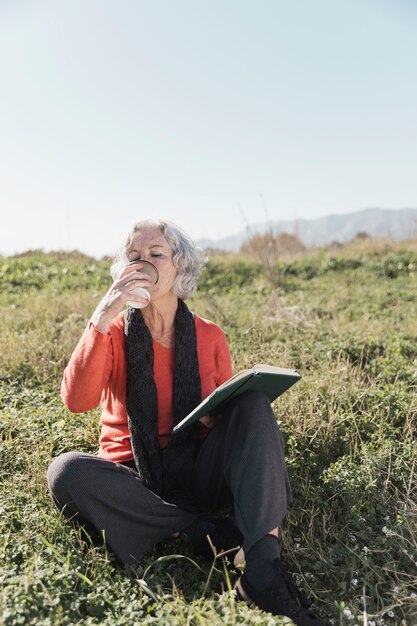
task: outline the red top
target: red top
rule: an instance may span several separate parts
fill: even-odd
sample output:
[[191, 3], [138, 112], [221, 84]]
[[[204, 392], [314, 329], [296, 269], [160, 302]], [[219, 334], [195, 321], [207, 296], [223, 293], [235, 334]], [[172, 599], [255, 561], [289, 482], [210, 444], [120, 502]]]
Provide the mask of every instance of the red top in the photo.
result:
[[[124, 342], [124, 313], [122, 312], [112, 321], [108, 335], [103, 333], [90, 324], [85, 330], [65, 370], [61, 388], [61, 396], [66, 406], [73, 412], [79, 413], [90, 410], [102, 404], [99, 456], [115, 462], [124, 462], [133, 459], [126, 410], [126, 366]], [[230, 353], [224, 333], [216, 324], [195, 315], [197, 347], [201, 384], [202, 399], [206, 398], [213, 390], [232, 376], [232, 370]], [[161, 447], [166, 447], [173, 425], [172, 402], [172, 390], [174, 367], [174, 349], [168, 349], [153, 340], [154, 358], [154, 377], [158, 395], [158, 421], [159, 443]], [[208, 435], [208, 429], [201, 424], [200, 437]]]

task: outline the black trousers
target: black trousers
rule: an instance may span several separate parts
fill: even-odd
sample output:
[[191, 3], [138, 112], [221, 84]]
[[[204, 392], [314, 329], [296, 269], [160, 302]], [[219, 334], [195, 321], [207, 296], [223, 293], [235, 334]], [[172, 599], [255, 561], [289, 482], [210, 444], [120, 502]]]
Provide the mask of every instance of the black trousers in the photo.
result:
[[[292, 498], [285, 462], [283, 441], [279, 428], [267, 397], [259, 392], [247, 392], [228, 404], [226, 410], [198, 450], [193, 470], [193, 490], [207, 512], [213, 512], [229, 504], [233, 505], [235, 522], [244, 537], [243, 549], [246, 554], [255, 542], [277, 526], [281, 527], [288, 505]], [[195, 519], [195, 515], [163, 500], [149, 489], [124, 465], [105, 460], [93, 455], [80, 452], [68, 452], [57, 457], [48, 468], [48, 484], [55, 503], [67, 515], [90, 524], [99, 531], [104, 530], [106, 542], [121, 563], [138, 564], [154, 544], [185, 528]]]

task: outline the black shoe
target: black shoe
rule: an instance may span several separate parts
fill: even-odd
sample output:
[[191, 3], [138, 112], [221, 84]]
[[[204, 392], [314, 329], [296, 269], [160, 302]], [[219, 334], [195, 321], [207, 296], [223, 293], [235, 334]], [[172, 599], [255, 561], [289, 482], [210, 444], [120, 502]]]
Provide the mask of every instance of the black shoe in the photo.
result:
[[[216, 554], [233, 549], [239, 550], [243, 542], [243, 536], [230, 518], [214, 520], [210, 518], [210, 521], [213, 525], [213, 530], [208, 533], [211, 541], [216, 550]], [[213, 561], [214, 554], [206, 535], [197, 543], [193, 540], [192, 543], [195, 553], [207, 560]]]
[[[296, 585], [292, 577], [285, 569], [280, 559], [278, 557], [274, 562], [275, 575], [269, 586], [262, 591], [257, 593], [253, 590], [247, 581], [244, 574], [240, 579], [236, 587], [237, 598], [246, 602], [250, 606], [255, 606], [274, 615], [290, 617], [297, 626], [326, 626], [324, 622], [312, 612], [310, 608], [311, 604], [307, 597]], [[239, 589], [239, 583], [244, 593], [248, 598], [247, 600]]]

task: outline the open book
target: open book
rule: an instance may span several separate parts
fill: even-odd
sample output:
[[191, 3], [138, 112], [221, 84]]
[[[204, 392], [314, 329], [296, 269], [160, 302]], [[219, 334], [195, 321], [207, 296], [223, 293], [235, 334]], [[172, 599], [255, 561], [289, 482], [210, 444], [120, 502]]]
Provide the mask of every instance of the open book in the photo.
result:
[[252, 367], [253, 368], [243, 370], [218, 387], [190, 413], [179, 423], [173, 429], [174, 433], [191, 424], [207, 414], [216, 414], [221, 412], [223, 406], [232, 399], [244, 392], [252, 390], [260, 391], [266, 394], [271, 402], [283, 393], [301, 378], [300, 374], [293, 370], [281, 368], [263, 364], [259, 364]]

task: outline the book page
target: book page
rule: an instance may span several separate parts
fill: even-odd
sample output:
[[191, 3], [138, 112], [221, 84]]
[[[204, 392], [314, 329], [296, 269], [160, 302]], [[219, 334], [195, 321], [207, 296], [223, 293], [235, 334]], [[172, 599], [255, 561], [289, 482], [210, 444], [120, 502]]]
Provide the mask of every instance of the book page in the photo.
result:
[[[294, 370], [286, 368], [282, 368], [266, 364], [257, 364], [250, 368], [256, 372], [273, 373], [286, 375], [293, 375], [298, 373]], [[244, 371], [250, 371], [249, 369]]]

